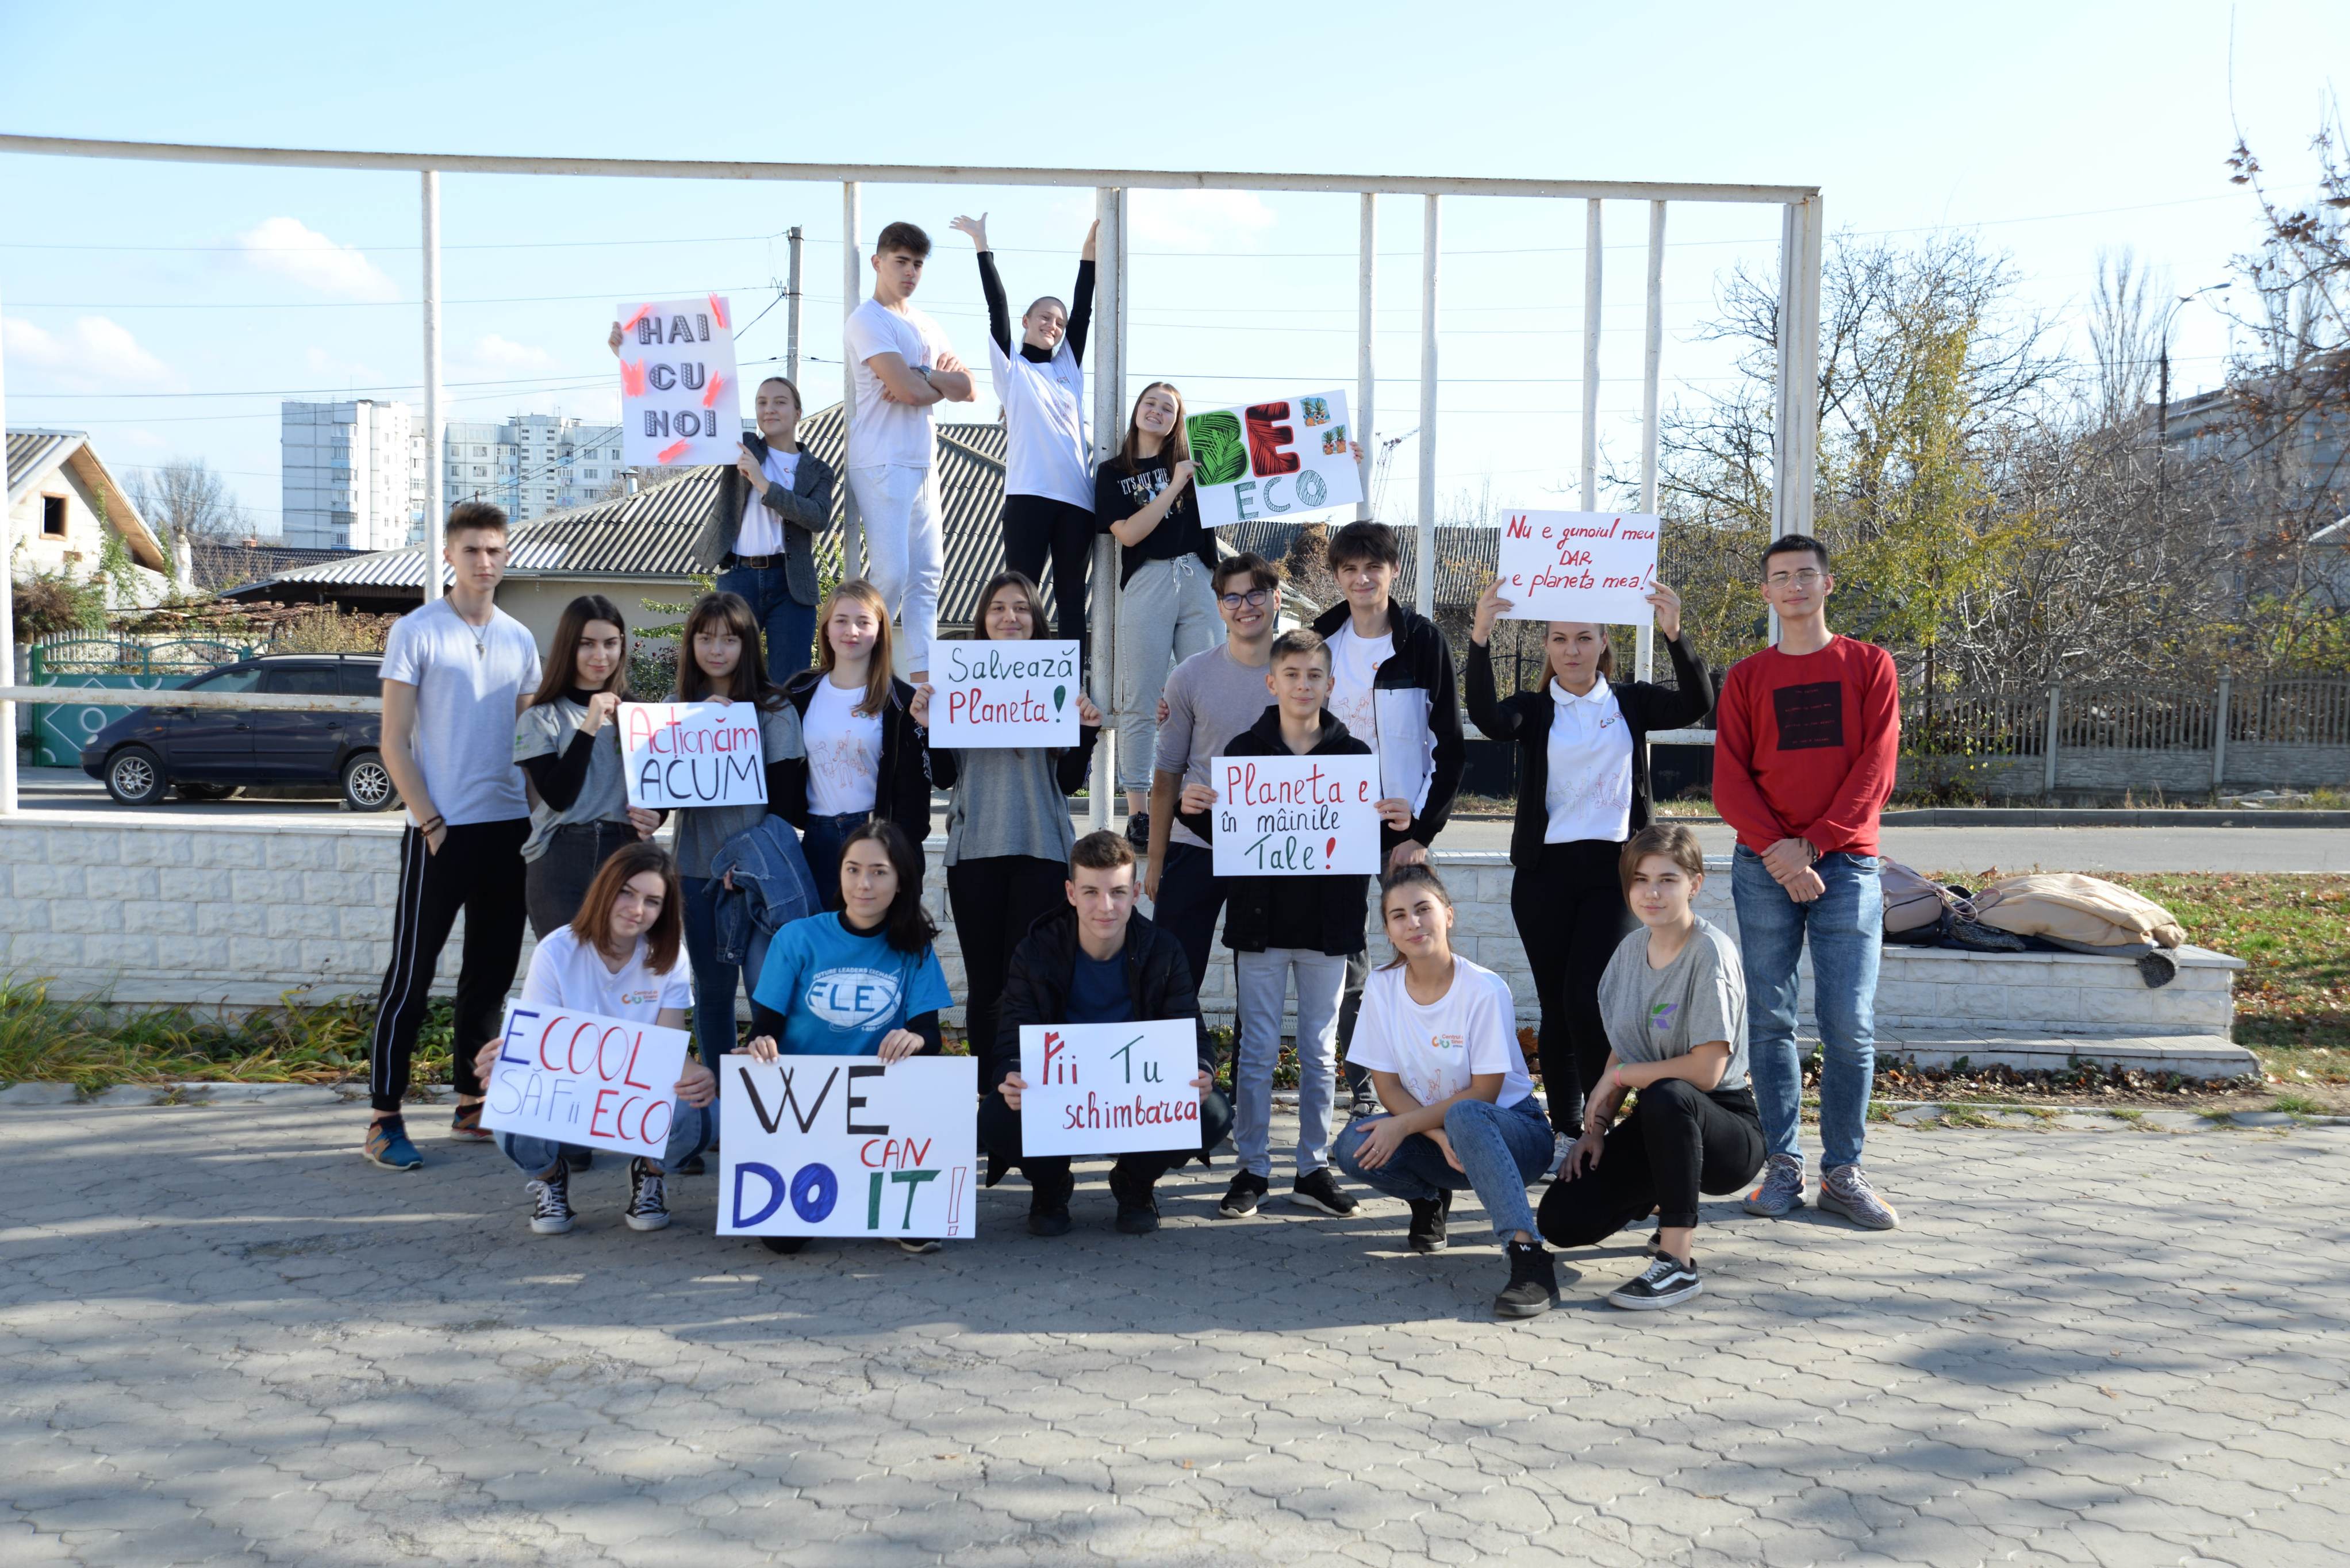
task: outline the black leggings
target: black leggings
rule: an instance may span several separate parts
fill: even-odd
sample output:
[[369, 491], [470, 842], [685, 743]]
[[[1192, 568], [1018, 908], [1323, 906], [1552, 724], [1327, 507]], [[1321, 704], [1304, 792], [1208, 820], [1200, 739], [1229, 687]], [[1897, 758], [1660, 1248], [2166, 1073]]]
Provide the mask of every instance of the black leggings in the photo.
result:
[[1766, 1148], [1752, 1089], [1702, 1091], [1686, 1080], [1668, 1078], [1639, 1090], [1634, 1109], [1607, 1133], [1597, 1168], [1551, 1183], [1540, 1204], [1536, 1226], [1544, 1238], [1561, 1247], [1594, 1244], [1658, 1209], [1660, 1228], [1690, 1227], [1698, 1222], [1699, 1194], [1733, 1192], [1752, 1179], [1763, 1162]]
[[1035, 494], [1007, 494], [1003, 514], [1003, 546], [1006, 564], [1042, 587], [1048, 556], [1051, 560], [1056, 634], [1061, 639], [1087, 639], [1087, 573], [1097, 526], [1093, 512]]
[[[996, 1015], [1012, 951], [1039, 918], [1066, 905], [1067, 867], [1062, 861], [1023, 856], [999, 856], [961, 860], [946, 868], [947, 889], [965, 971], [965, 1030], [971, 1054], [985, 1064], [996, 1054]], [[996, 1086], [982, 1084], [983, 1092]]]
[[452, 1072], [454, 1090], [463, 1099], [483, 1095], [473, 1059], [481, 1046], [496, 1037], [519, 959], [525, 918], [525, 869], [519, 852], [531, 829], [528, 818], [450, 826], [438, 853], [428, 851], [424, 836], [412, 825], [403, 832], [392, 947], [369, 1042], [371, 1106], [378, 1112], [399, 1112], [410, 1085], [411, 1058], [443, 946], [461, 911], [466, 920], [456, 993]]
[[1597, 1002], [1598, 983], [1615, 950], [1633, 925], [1617, 877], [1621, 846], [1606, 840], [1544, 845], [1536, 865], [1517, 869], [1512, 886], [1511, 910], [1530, 965], [1539, 1005], [1538, 1054], [1549, 1116], [1555, 1130], [1579, 1137], [1586, 1096], [1605, 1068], [1609, 1048]]

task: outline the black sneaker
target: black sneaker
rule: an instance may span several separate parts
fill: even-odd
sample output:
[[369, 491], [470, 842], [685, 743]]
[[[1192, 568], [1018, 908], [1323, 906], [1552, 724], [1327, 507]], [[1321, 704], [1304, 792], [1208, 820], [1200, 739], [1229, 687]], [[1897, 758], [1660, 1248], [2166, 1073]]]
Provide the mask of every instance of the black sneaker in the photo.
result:
[[575, 1146], [566, 1146], [564, 1149], [564, 1159], [568, 1168], [573, 1172], [583, 1172], [592, 1168], [595, 1154], [591, 1148]]
[[1326, 1167], [1299, 1177], [1293, 1186], [1292, 1202], [1336, 1217], [1346, 1217], [1354, 1213], [1359, 1206], [1358, 1201], [1344, 1190]]
[[629, 1228], [640, 1231], [650, 1231], [666, 1228], [672, 1219], [665, 1204], [664, 1175], [652, 1169], [649, 1162], [639, 1158], [630, 1160], [630, 1200], [623, 1215]]
[[1452, 1198], [1451, 1190], [1446, 1190], [1435, 1200], [1408, 1200], [1411, 1217], [1408, 1241], [1412, 1250], [1424, 1253], [1431, 1253], [1444, 1249], [1448, 1245], [1447, 1222]]
[[551, 1235], [567, 1233], [574, 1227], [575, 1216], [567, 1197], [568, 1169], [558, 1161], [556, 1171], [548, 1178], [529, 1182], [527, 1189], [534, 1199], [536, 1209], [529, 1225], [535, 1234]]
[[1684, 1262], [1660, 1251], [1640, 1276], [1614, 1290], [1605, 1298], [1609, 1305], [1627, 1310], [1655, 1310], [1669, 1307], [1701, 1293], [1701, 1282], [1692, 1262]]
[[1236, 1173], [1218, 1208], [1218, 1213], [1223, 1218], [1240, 1218], [1255, 1214], [1269, 1190], [1269, 1184], [1265, 1179], [1244, 1169]]
[[1056, 1237], [1067, 1234], [1073, 1226], [1068, 1205], [1074, 1187], [1074, 1175], [1063, 1172], [1041, 1179], [1031, 1178], [1032, 1201], [1027, 1221], [1028, 1230], [1034, 1236]]
[[1495, 1297], [1494, 1309], [1497, 1317], [1517, 1319], [1540, 1315], [1555, 1303], [1559, 1294], [1553, 1256], [1539, 1242], [1506, 1244], [1505, 1250], [1512, 1268], [1509, 1284]]
[[801, 1251], [812, 1238], [805, 1236], [774, 1236], [763, 1235], [756, 1239], [771, 1252], [785, 1255], [795, 1254]]
[[1149, 815], [1147, 810], [1130, 813], [1125, 825], [1124, 835], [1128, 844], [1139, 851], [1147, 852], [1149, 841]]
[[1152, 1233], [1159, 1228], [1159, 1215], [1150, 1184], [1131, 1179], [1114, 1168], [1109, 1177], [1109, 1185], [1118, 1206], [1115, 1226], [1120, 1233], [1139, 1236]]

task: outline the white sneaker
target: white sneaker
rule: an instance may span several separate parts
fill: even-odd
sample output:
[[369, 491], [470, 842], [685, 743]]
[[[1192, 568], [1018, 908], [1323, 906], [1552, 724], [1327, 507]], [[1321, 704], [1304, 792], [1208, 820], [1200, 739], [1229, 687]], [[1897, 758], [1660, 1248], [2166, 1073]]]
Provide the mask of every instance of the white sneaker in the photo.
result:
[[1563, 1132], [1556, 1132], [1555, 1136], [1553, 1158], [1548, 1173], [1555, 1178], [1562, 1172], [1569, 1154], [1576, 1140]]

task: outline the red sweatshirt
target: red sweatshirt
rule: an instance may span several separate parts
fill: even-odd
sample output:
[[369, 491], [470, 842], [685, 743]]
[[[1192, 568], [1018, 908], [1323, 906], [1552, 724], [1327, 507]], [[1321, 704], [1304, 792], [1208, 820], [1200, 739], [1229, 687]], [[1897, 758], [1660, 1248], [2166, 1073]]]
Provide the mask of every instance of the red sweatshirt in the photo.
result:
[[1820, 853], [1877, 854], [1878, 814], [1891, 792], [1895, 777], [1899, 724], [1897, 670], [1889, 653], [1875, 645], [1835, 635], [1824, 649], [1794, 657], [1770, 647], [1738, 662], [1730, 670], [1719, 701], [1713, 791], [1715, 805], [1743, 845], [1759, 853], [1791, 836], [1808, 839]]

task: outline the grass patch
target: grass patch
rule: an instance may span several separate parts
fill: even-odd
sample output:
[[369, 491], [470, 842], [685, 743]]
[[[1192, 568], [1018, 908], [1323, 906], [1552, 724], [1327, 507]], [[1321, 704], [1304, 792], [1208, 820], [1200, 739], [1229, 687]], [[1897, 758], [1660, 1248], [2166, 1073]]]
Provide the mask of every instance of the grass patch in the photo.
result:
[[2321, 1116], [2329, 1114], [2329, 1106], [2306, 1094], [2282, 1093], [2273, 1096], [2270, 1106], [2272, 1110], [2300, 1116]]

